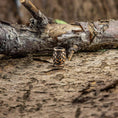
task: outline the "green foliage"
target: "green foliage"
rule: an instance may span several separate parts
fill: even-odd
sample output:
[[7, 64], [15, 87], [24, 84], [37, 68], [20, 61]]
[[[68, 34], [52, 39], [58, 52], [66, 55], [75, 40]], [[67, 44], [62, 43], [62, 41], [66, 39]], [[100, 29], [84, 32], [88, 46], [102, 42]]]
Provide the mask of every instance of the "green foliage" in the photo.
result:
[[108, 50], [109, 49], [101, 49], [97, 51], [101, 52], [104, 52]]
[[67, 24], [65, 21], [57, 19], [55, 19], [55, 22], [58, 24]]

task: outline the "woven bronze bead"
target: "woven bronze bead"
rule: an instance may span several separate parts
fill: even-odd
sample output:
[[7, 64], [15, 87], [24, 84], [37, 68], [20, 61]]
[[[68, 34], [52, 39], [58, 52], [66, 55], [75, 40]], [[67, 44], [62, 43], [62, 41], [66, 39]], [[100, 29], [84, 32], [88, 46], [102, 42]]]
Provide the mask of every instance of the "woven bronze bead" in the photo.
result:
[[53, 60], [54, 66], [64, 66], [64, 64], [66, 60], [66, 53], [64, 48], [60, 47], [55, 47], [54, 49], [53, 56]]

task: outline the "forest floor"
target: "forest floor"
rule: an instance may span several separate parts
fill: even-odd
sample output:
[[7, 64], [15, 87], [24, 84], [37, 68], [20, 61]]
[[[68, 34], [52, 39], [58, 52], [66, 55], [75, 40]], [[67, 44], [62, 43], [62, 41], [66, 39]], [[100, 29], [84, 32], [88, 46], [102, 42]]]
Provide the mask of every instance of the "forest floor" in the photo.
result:
[[32, 61], [31, 59], [27, 57], [18, 59], [18, 58], [13, 59], [13, 58], [0, 57], [0, 114], [0, 118], [118, 118], [118, 50], [106, 50], [108, 51], [89, 52], [85, 52], [79, 53], [74, 55], [72, 61], [66, 61], [64, 68], [56, 68], [52, 67], [52, 57], [45, 57], [47, 56], [37, 57], [41, 59], [36, 59]]

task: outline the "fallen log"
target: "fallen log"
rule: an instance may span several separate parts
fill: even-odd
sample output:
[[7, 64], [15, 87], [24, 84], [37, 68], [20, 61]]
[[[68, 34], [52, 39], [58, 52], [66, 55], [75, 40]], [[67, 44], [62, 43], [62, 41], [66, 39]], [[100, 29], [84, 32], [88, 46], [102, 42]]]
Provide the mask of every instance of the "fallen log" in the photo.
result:
[[47, 55], [51, 53], [54, 47], [59, 46], [64, 47], [67, 51], [69, 54], [69, 58], [71, 59], [73, 53], [79, 51], [95, 51], [99, 49], [118, 48], [118, 20], [113, 20], [90, 22], [77, 22], [74, 24], [58, 24], [50, 21], [50, 19], [48, 18], [38, 10], [35, 7], [29, 0], [21, 0], [21, 2], [30, 12], [33, 16], [34, 18], [30, 21], [30, 25], [29, 27], [21, 25], [15, 25], [0, 21], [0, 53], [3, 54], [15, 56], [23, 55], [27, 55], [29, 53], [42, 53], [47, 52]]

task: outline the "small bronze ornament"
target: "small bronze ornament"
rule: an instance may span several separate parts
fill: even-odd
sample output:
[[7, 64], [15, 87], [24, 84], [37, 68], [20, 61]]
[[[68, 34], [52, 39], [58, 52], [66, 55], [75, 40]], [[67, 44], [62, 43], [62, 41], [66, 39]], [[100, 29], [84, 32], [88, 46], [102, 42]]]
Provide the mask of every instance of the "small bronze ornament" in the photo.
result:
[[66, 60], [66, 53], [64, 48], [60, 47], [55, 47], [54, 49], [53, 56], [53, 60], [54, 66], [64, 66], [64, 64]]

